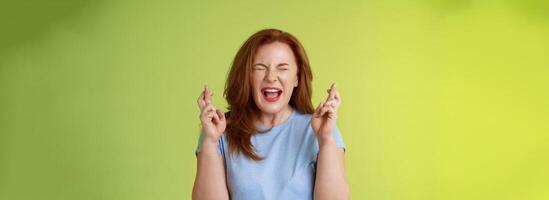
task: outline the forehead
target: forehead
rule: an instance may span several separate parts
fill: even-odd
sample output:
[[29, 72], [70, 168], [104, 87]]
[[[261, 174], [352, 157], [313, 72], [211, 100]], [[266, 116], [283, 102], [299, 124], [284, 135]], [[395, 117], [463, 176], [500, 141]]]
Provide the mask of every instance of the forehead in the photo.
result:
[[257, 62], [264, 62], [268, 63], [275, 62], [283, 62], [294, 63], [295, 65], [295, 57], [292, 50], [288, 44], [280, 42], [274, 42], [272, 43], [266, 44], [259, 47], [255, 55], [254, 56], [254, 63]]

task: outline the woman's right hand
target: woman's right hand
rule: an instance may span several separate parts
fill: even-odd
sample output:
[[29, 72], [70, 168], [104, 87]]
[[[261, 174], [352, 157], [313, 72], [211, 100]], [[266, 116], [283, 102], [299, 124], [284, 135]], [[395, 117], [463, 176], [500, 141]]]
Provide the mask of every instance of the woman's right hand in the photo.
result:
[[226, 126], [226, 122], [225, 115], [222, 111], [218, 110], [214, 107], [212, 103], [211, 98], [213, 96], [213, 92], [210, 91], [207, 86], [204, 86], [204, 89], [197, 101], [201, 112], [200, 116], [202, 131], [202, 135], [203, 133], [206, 139], [212, 142], [217, 143], [220, 137], [225, 130]]

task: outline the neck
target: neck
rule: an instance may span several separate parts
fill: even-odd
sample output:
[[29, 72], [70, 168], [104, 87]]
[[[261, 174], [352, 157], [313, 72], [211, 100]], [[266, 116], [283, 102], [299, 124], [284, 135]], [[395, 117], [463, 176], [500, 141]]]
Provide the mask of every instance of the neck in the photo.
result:
[[288, 105], [278, 113], [261, 113], [257, 123], [264, 126], [269, 127], [273, 127], [278, 125], [282, 123], [288, 119], [292, 112], [292, 107]]

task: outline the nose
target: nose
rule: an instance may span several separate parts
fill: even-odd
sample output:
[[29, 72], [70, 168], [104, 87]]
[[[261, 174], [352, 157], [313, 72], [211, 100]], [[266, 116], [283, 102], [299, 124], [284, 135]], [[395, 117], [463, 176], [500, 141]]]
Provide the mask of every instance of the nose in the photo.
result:
[[277, 76], [276, 72], [273, 71], [275, 70], [271, 70], [269, 69], [265, 75], [265, 78], [264, 79], [269, 82], [276, 82], [278, 77]]

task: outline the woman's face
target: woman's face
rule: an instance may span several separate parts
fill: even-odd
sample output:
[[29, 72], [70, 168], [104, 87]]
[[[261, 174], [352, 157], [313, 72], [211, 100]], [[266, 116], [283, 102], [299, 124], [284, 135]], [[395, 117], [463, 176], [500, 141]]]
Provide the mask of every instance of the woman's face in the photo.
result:
[[297, 74], [298, 70], [293, 52], [287, 44], [280, 42], [274, 42], [260, 46], [257, 52], [254, 56], [252, 66], [252, 77], [253, 97], [256, 104], [263, 113], [270, 114], [278, 113], [288, 106], [294, 87], [297, 87], [298, 83], [298, 79]]

